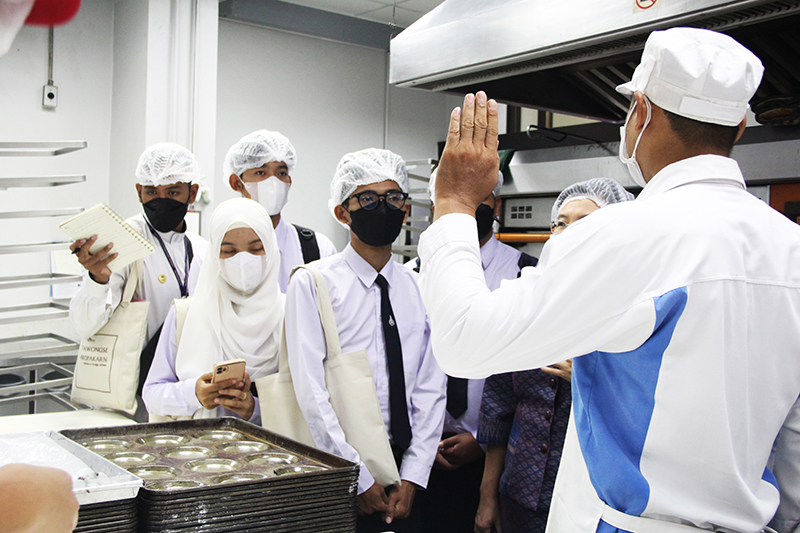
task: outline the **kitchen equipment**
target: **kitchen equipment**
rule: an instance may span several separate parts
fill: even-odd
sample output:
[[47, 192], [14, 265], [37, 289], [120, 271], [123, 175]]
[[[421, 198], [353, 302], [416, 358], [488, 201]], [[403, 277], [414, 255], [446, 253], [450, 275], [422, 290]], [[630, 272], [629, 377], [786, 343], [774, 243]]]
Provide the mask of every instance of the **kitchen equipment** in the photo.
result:
[[358, 465], [349, 461], [290, 440], [237, 418], [217, 418], [66, 431], [62, 434], [84, 446], [97, 450], [145, 480], [138, 497], [139, 532], [220, 532], [224, 531], [351, 532], [355, 530], [356, 497]]

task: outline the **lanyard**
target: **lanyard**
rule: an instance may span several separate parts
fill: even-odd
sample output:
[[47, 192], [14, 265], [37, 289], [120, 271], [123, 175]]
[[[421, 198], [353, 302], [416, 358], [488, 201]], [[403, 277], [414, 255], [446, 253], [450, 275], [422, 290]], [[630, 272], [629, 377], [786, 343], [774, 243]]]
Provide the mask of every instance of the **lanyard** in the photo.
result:
[[166, 257], [178, 283], [182, 297], [188, 297], [188, 279], [190, 266], [188, 248], [189, 248], [188, 237], [184, 234], [185, 258], [185, 274], [183, 282], [181, 280], [177, 269], [162, 239], [155, 229], [147, 222], [149, 228], [158, 241]]

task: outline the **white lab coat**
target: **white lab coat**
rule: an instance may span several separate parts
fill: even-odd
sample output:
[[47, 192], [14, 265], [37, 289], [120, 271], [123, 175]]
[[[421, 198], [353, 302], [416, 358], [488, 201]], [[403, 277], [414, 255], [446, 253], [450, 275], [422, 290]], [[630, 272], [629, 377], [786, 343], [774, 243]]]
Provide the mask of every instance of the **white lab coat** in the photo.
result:
[[[707, 154], [667, 166], [653, 178], [636, 201], [609, 206], [574, 224], [546, 244], [535, 276], [524, 270], [520, 279], [504, 281], [499, 290], [490, 293], [484, 281], [473, 217], [455, 214], [442, 217], [420, 237], [421, 291], [431, 318], [434, 352], [444, 372], [469, 378], [539, 367], [573, 357], [573, 412], [550, 512], [549, 533], [597, 532], [605, 503], [627, 514], [749, 533], [760, 531], [774, 516], [780, 499], [775, 476], [786, 494], [797, 494], [799, 455], [777, 452], [774, 474], [765, 469], [778, 431], [794, 444], [800, 428], [800, 228], [745, 191], [740, 169], [732, 159]], [[785, 498], [778, 513], [788, 528], [799, 523], [798, 504]], [[617, 530], [603, 524], [603, 533]]]

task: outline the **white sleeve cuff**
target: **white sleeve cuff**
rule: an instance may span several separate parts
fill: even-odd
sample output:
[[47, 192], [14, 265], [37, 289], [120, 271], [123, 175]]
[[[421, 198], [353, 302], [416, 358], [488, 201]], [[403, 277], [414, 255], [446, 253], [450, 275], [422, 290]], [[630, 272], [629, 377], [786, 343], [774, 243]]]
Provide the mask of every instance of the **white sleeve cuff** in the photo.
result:
[[196, 385], [197, 379], [190, 380], [180, 381], [177, 384], [180, 395], [185, 401], [187, 406], [191, 407], [195, 411], [203, 407], [196, 395]]
[[108, 292], [110, 288], [110, 280], [105, 284], [100, 284], [93, 280], [87, 271], [84, 277], [83, 286], [84, 284], [84, 289], [89, 296], [94, 299], [101, 299], [106, 300]]
[[358, 483], [358, 496], [370, 488], [375, 482], [375, 480], [366, 467], [363, 462], [360, 462], [359, 478]]
[[443, 216], [430, 226], [420, 235], [418, 252], [422, 263], [431, 258], [442, 246], [454, 242], [474, 243], [478, 247], [477, 226], [475, 218], [469, 215], [458, 213], [452, 213]]
[[431, 465], [423, 464], [410, 457], [404, 457], [400, 469], [400, 476], [402, 480], [408, 481], [414, 483], [422, 489], [425, 489], [430, 475]]

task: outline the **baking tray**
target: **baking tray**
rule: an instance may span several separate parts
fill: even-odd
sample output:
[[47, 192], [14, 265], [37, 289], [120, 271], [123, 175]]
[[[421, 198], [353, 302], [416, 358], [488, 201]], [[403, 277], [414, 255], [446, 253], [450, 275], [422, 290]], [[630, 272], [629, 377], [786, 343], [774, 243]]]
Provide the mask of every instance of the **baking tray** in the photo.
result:
[[[355, 531], [358, 464], [291, 440], [239, 419], [227, 417], [124, 426], [61, 431], [63, 435], [81, 445], [94, 450], [145, 479], [137, 498], [139, 531], [211, 532], [256, 531], [285, 532]], [[166, 489], [163, 480], [178, 480], [187, 484], [175, 489]], [[313, 469], [278, 475], [283, 468]], [[242, 476], [230, 482], [222, 476]]]
[[[357, 464], [286, 438], [237, 418], [222, 418], [176, 421], [160, 423], [85, 429], [63, 430], [62, 434], [73, 441], [104, 455], [107, 459], [132, 472], [144, 467], [164, 467], [178, 472], [173, 477], [144, 479], [143, 495], [154, 500], [164, 495], [172, 501], [177, 494], [207, 493], [212, 486], [216, 496], [222, 490], [239, 485], [251, 485], [266, 489], [272, 486], [291, 486], [304, 480], [317, 478], [352, 482], [354, 493], [358, 472]], [[265, 474], [265, 479], [225, 484], [216, 482], [215, 478], [233, 472]], [[296, 458], [288, 463], [264, 464], [249, 460], [252, 456], [272, 453], [289, 455]], [[268, 446], [263, 452], [237, 451], [222, 448], [226, 445], [243, 441], [259, 443]], [[221, 466], [216, 471], [192, 470], [196, 465], [214, 459], [221, 459], [238, 463], [230, 467]], [[180, 447], [209, 449], [209, 455], [205, 457], [170, 457]], [[162, 480], [179, 480], [198, 482], [204, 485], [173, 490], [159, 488]], [[285, 475], [274, 475], [280, 470], [291, 466], [314, 467], [323, 469], [318, 471]], [[119, 449], [97, 449], [97, 441], [124, 442]], [[153, 438], [160, 435], [174, 435], [182, 439], [162, 444]], [[212, 435], [220, 435], [224, 432], [240, 435], [229, 439], [210, 440]]]

